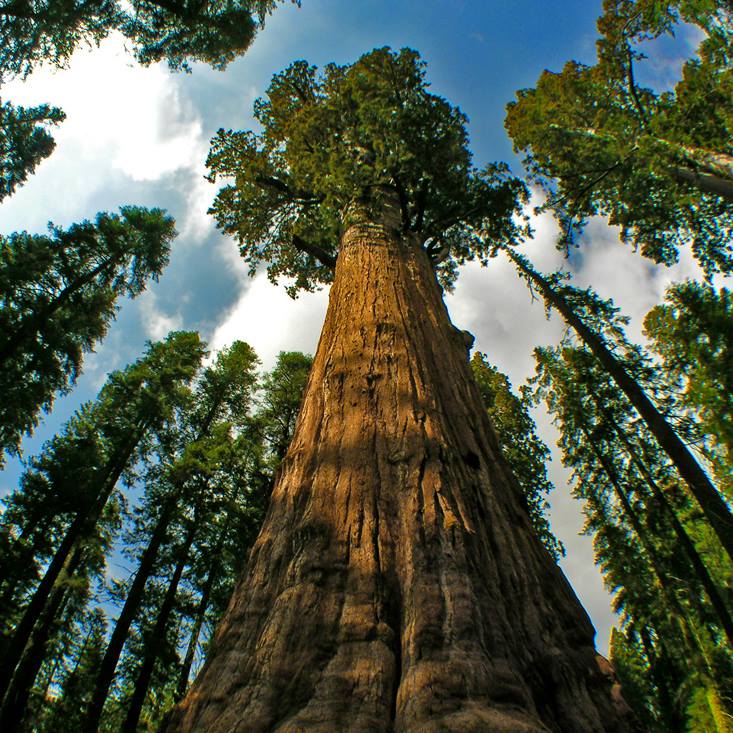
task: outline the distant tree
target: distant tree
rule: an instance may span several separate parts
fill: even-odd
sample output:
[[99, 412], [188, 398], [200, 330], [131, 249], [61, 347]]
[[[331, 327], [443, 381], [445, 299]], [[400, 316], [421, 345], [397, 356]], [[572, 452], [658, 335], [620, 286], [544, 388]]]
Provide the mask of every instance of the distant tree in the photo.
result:
[[0, 104], [0, 201], [9, 196], [26, 181], [28, 175], [34, 172], [36, 166], [54, 150], [55, 143], [47, 128], [60, 123], [65, 119], [65, 115], [60, 109], [44, 105], [30, 108], [18, 107], [6, 102]]
[[265, 375], [262, 381], [257, 419], [260, 423], [271, 458], [271, 468], [273, 475], [283, 458], [291, 441], [313, 359], [308, 355], [298, 352], [282, 352], [278, 355], [275, 367]]
[[[111, 375], [93, 406], [86, 411], [85, 419], [92, 423], [85, 431], [87, 439], [76, 441], [75, 430], [68, 431], [61, 442], [53, 441], [47, 445], [47, 453], [29, 470], [42, 472], [51, 496], [57, 492], [55, 478], [68, 479], [64, 464], [79, 477], [74, 493], [68, 497], [64, 521], [57, 531], [58, 536], [47, 562], [40, 558], [32, 558], [28, 572], [35, 573], [43, 567], [43, 576], [20, 606], [17, 623], [3, 642], [3, 655], [0, 664], [0, 725], [9, 733], [17, 729], [24, 713], [31, 687], [43, 662], [46, 644], [53, 632], [69, 584], [85, 578], [90, 555], [97, 558], [96, 567], [104, 566], [104, 553], [99, 554], [100, 532], [104, 533], [104, 524], [100, 523], [120, 478], [129, 471], [146, 447], [151, 432], [161, 430], [171, 417], [184, 385], [194, 377], [204, 353], [197, 333], [178, 332], [170, 335], [165, 341], [150, 345], [142, 358], [122, 371]], [[91, 465], [80, 462], [89, 455], [88, 438], [98, 443], [99, 456]], [[26, 525], [20, 527], [18, 543], [26, 532], [30, 518], [26, 518]], [[82, 452], [79, 456], [74, 449], [77, 444]], [[63, 449], [57, 457], [55, 451], [60, 445]]]
[[120, 31], [130, 43], [135, 57], [144, 64], [165, 60], [172, 69], [188, 69], [190, 62], [200, 61], [221, 69], [248, 48], [254, 38], [257, 27], [277, 4], [277, 0], [140, 0], [128, 4], [117, 0], [3, 0], [0, 9], [0, 77], [18, 74], [25, 76], [39, 63], [46, 61], [57, 66], [64, 66], [77, 46], [97, 44], [113, 31]]
[[[570, 244], [589, 216], [600, 214], [621, 227], [621, 236], [654, 261], [669, 264], [676, 261], [679, 247], [690, 245], [706, 274], [733, 270], [733, 145], [733, 80], [730, 73], [730, 7], [724, 2], [707, 1], [658, 3], [645, 0], [606, 0], [600, 21], [599, 60], [593, 67], [570, 60], [560, 73], [544, 71], [534, 89], [519, 90], [516, 101], [508, 105], [506, 125], [516, 149], [527, 152], [526, 164], [532, 178], [547, 191], [547, 207], [554, 210], [564, 225], [564, 245]], [[689, 60], [674, 91], [658, 93], [636, 85], [633, 64], [643, 57], [637, 47], [642, 41], [673, 30], [679, 18], [698, 23], [709, 33], [696, 58]]]
[[636, 410], [649, 430], [688, 486], [728, 556], [733, 559], [733, 516], [725, 501], [705, 470], [672, 423], [644, 389], [645, 357], [639, 348], [630, 343], [623, 332], [624, 319], [618, 317], [618, 309], [610, 302], [603, 301], [590, 289], [582, 290], [563, 283], [564, 276], [558, 272], [546, 278], [534, 269], [529, 261], [512, 247], [500, 246], [529, 285], [540, 293], [548, 308], [555, 308], [593, 354]]
[[67, 392], [81, 370], [82, 358], [104, 335], [117, 310], [116, 300], [122, 296], [135, 297], [143, 291], [149, 278], [156, 279], [168, 261], [170, 244], [175, 234], [173, 220], [158, 209], [123, 207], [119, 214], [99, 213], [93, 223], [88, 221], [73, 225], [66, 230], [50, 225], [49, 235], [34, 235], [23, 232], [0, 237], [0, 391], [3, 395], [0, 411], [0, 449], [16, 453], [23, 434], [30, 432], [37, 423], [40, 409], [49, 409], [56, 394]]
[[105, 615], [101, 608], [95, 608], [91, 613], [87, 613], [79, 621], [74, 629], [74, 644], [67, 652], [63, 661], [63, 668], [57, 683], [60, 692], [44, 719], [42, 730], [51, 733], [63, 730], [81, 730], [83, 712], [88, 704], [92, 694], [94, 681], [104, 652], [107, 626]]
[[[652, 730], [683, 730], [682, 718], [700, 721], [696, 713], [687, 710], [699, 688], [709, 696], [708, 715], [730, 706], [725, 702], [733, 683], [733, 657], [730, 652], [733, 635], [730, 561], [717, 549], [709, 550], [705, 542], [696, 542], [699, 521], [685, 496], [675, 489], [675, 474], [642, 425], [637, 424], [631, 407], [587, 349], [537, 349], [538, 372], [534, 381], [560, 429], [564, 464], [573, 469], [574, 493], [585, 500], [589, 531], [594, 532], [597, 555], [608, 585], [616, 594], [616, 608], [621, 612], [628, 643], [639, 644], [635, 629], [653, 629], [660, 638], [649, 635], [641, 663], [652, 687], [632, 689], [655, 723]], [[650, 669], [659, 654], [674, 662], [674, 669]]]
[[[189, 581], [193, 586], [198, 599], [194, 602], [186, 650], [180, 670], [175, 697], [177, 702], [185, 694], [198, 649], [224, 613], [248, 552], [259, 531], [276, 473], [290, 443], [312, 363], [312, 357], [298, 352], [281, 352], [273, 369], [262, 377], [256, 413], [250, 417], [239, 438], [243, 445], [235, 445], [227, 471], [234, 486], [239, 486], [239, 492], [234, 492], [220, 520], [211, 527], [198, 548]], [[251, 462], [241, 463], [241, 457], [252, 456]], [[258, 457], [256, 448], [261, 445], [262, 454]]]
[[546, 463], [550, 458], [550, 451], [537, 434], [535, 423], [531, 416], [527, 402], [513, 393], [509, 379], [495, 367], [490, 364], [486, 355], [476, 352], [471, 359], [471, 365], [483, 402], [498, 436], [501, 450], [524, 493], [533, 527], [543, 543], [557, 561], [565, 554], [564, 547], [552, 532], [547, 515], [549, 507], [546, 497], [555, 488], [547, 476]]
[[[252, 348], [242, 342], [236, 342], [230, 348], [219, 353], [214, 364], [204, 369], [190, 395], [180, 409], [164, 440], [159, 439], [156, 446], [157, 460], [149, 462], [141, 480], [145, 487], [145, 498], [130, 538], [137, 546], [144, 537], [145, 543], [137, 555], [137, 569], [125, 587], [125, 600], [113, 628], [110, 640], [99, 666], [93, 694], [81, 731], [97, 731], [116, 667], [131, 626], [137, 615], [144, 597], [146, 585], [159, 565], [158, 556], [167, 543], [177, 543], [173, 529], [177, 523], [192, 521], [189, 516], [186, 520], [186, 508], [195, 503], [200, 504], [208, 498], [202, 496], [202, 481], [206, 481], [207, 492], [214, 492], [207, 479], [216, 473], [222, 449], [234, 439], [225, 424], [236, 423], [248, 414], [256, 377], [257, 358]], [[177, 555], [185, 560], [181, 574], [187, 565], [189, 547]], [[199, 515], [192, 527], [200, 530], [204, 519]]]
[[708, 455], [715, 469], [720, 485], [726, 489], [730, 501], [733, 494], [733, 296], [725, 287], [717, 291], [710, 285], [689, 281], [669, 287], [664, 303], [652, 309], [644, 321], [645, 332], [650, 339], [655, 352], [661, 356], [667, 376], [675, 385], [683, 406], [699, 419], [705, 434], [712, 437], [713, 443]]

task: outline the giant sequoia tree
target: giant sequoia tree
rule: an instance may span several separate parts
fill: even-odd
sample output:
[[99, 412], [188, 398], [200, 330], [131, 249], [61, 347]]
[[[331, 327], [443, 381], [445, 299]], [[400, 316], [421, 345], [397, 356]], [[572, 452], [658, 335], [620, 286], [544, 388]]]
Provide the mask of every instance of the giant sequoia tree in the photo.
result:
[[171, 717], [168, 731], [526, 731], [627, 731], [623, 702], [612, 697], [612, 681], [597, 663], [591, 624], [559, 569], [533, 532], [520, 489], [502, 457], [469, 366], [463, 334], [450, 324], [434, 269], [449, 283], [460, 260], [484, 256], [489, 242], [472, 234], [479, 229], [500, 242], [509, 239], [521, 186], [497, 167], [477, 171], [468, 152], [464, 115], [426, 89], [423, 65], [414, 51], [373, 50], [351, 66], [328, 65], [322, 74], [300, 61], [276, 76], [255, 111], [263, 132], [219, 132], [209, 161], [213, 176], [232, 177], [213, 207], [220, 227], [236, 235], [251, 266], [266, 259], [271, 276], [291, 275], [295, 289], [333, 280], [330, 304], [293, 440], [282, 464], [263, 527], [246, 570], [212, 643], [210, 657], [191, 691]]

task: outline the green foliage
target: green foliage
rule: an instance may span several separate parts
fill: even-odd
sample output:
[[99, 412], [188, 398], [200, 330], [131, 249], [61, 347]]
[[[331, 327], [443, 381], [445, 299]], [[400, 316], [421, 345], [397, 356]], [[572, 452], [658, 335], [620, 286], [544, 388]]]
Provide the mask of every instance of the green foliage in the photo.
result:
[[93, 223], [88, 221], [73, 225], [66, 230], [50, 225], [48, 235], [33, 235], [23, 232], [0, 237], [0, 359], [2, 363], [0, 389], [4, 397], [0, 411], [0, 449], [17, 452], [22, 435], [31, 431], [37, 422], [40, 409], [49, 409], [56, 394], [66, 392], [75, 381], [80, 371], [83, 357], [105, 333], [117, 310], [116, 302], [119, 296], [135, 297], [142, 292], [149, 278], [156, 279], [167, 263], [170, 244], [175, 235], [174, 222], [160, 210], [124, 206], [119, 214], [99, 213]]
[[600, 22], [599, 61], [594, 67], [569, 60], [561, 73], [543, 72], [534, 89], [521, 89], [507, 109], [506, 126], [517, 150], [525, 151], [529, 175], [547, 191], [547, 207], [554, 210], [564, 226], [562, 244], [568, 247], [589, 216], [600, 214], [621, 228], [621, 236], [653, 261], [668, 264], [677, 260], [678, 248], [689, 245], [707, 274], [732, 270], [733, 199], [733, 83], [728, 56], [731, 37], [720, 28], [700, 50], [700, 57], [687, 61], [680, 81], [672, 92], [659, 92], [636, 85], [633, 64], [644, 57], [636, 47], [644, 40], [672, 30], [675, 18], [710, 20], [703, 9], [712, 2], [667, 3], [608, 0]]
[[[143, 357], [122, 371], [111, 374], [95, 402], [77, 413], [60, 436], [47, 443], [41, 455], [33, 460], [22, 481], [20, 490], [8, 500], [9, 509], [2, 518], [2, 534], [10, 548], [11, 577], [6, 580], [2, 610], [3, 627], [10, 629], [5, 639], [4, 674], [17, 667], [11, 689], [7, 692], [2, 708], [3, 724], [21, 719], [30, 691], [47, 653], [52, 653], [57, 637], [75, 621], [74, 613], [64, 615], [74, 604], [83, 607], [89, 597], [91, 580], [100, 576], [120, 523], [119, 517], [122, 498], [116, 490], [121, 477], [129, 483], [135, 479], [135, 463], [149, 459], [155, 437], [168, 431], [168, 425], [188, 393], [185, 385], [193, 378], [205, 353], [197, 333], [177, 332], [161, 342], [149, 345]], [[46, 530], [42, 542], [34, 541], [39, 527]], [[35, 496], [27, 497], [28, 486], [34, 487]], [[41, 502], [45, 495], [52, 501]]]
[[60, 109], [44, 105], [28, 108], [12, 105], [8, 102], [0, 104], [0, 201], [12, 194], [16, 188], [25, 182], [29, 174], [33, 173], [40, 161], [49, 156], [55, 147], [55, 143], [47, 128], [51, 125], [60, 124], [66, 117]]
[[546, 464], [550, 457], [550, 451], [537, 435], [535, 423], [530, 414], [528, 400], [519, 398], [512, 392], [511, 384], [506, 376], [488, 362], [487, 356], [476, 351], [471, 360], [471, 366], [486, 410], [497, 433], [502, 454], [509, 464], [523, 492], [531, 521], [536, 533], [555, 560], [565, 555], [565, 550], [562, 544], [552, 533], [547, 515], [549, 507], [546, 497], [555, 488], [547, 476]]
[[73, 637], [68, 649], [64, 650], [58, 662], [58, 667], [51, 681], [58, 687], [59, 693], [52, 705], [48, 705], [47, 712], [38, 726], [41, 731], [80, 730], [82, 722], [82, 713], [88, 703], [92, 691], [97, 669], [103, 655], [107, 626], [105, 614], [101, 608], [96, 608], [89, 613], [83, 614], [77, 621], [73, 629]]
[[263, 132], [220, 130], [214, 139], [208, 160], [211, 181], [221, 177], [234, 180], [220, 191], [211, 210], [222, 230], [236, 237], [253, 274], [260, 262], [267, 262], [269, 277], [274, 281], [283, 276], [294, 279], [288, 291], [309, 290], [330, 281], [342, 231], [359, 215], [379, 219], [396, 198], [402, 228], [433, 256], [446, 285], [454, 280], [456, 266], [467, 259], [487, 257], [486, 241], [475, 232], [480, 229], [493, 241], [510, 241], [519, 229], [512, 217], [525, 193], [523, 185], [498, 164], [479, 171], [472, 166], [463, 114], [444, 99], [428, 92], [424, 64], [416, 52], [405, 48], [397, 53], [385, 48], [373, 50], [350, 66], [327, 65], [321, 74], [305, 61], [298, 61], [274, 76], [265, 98], [256, 101], [254, 114]]
[[[73, 520], [93, 500], [107, 459], [138, 425], [146, 430], [127, 463], [126, 480], [139, 496], [131, 512], [124, 514], [123, 552], [135, 572], [108, 582], [105, 596], [121, 607], [114, 631], [126, 615], [123, 642], [115, 656], [116, 675], [101, 713], [100, 730], [120, 731], [137, 688], [146, 692], [140, 720], [140, 728], [154, 730], [171, 704], [185, 691], [190, 674], [201, 663], [201, 652], [224, 609], [263, 518], [277, 465], [289, 443], [312, 358], [295, 352], [281, 354], [274, 369], [258, 379], [256, 354], [247, 344], [236, 342], [199, 371], [192, 385], [187, 386], [201, 358], [203, 348], [195, 334], [174, 334], [167, 342], [152, 346], [144, 359], [111, 377], [98, 400], [78, 414], [33, 463], [19, 490], [13, 494], [0, 523], [0, 535], [10, 552], [8, 566], [15, 564], [18, 570], [1, 585], [17, 610], [38, 582], [38, 575]], [[88, 722], [106, 645], [80, 650], [83, 619], [76, 611], [61, 619], [36, 680], [31, 707], [26, 712], [26, 724], [51, 733], [63, 714], [81, 730]], [[81, 606], [89, 599], [90, 581], [99, 577], [119, 526], [101, 517], [86, 541], [95, 551], [95, 564], [80, 568], [68, 580], [78, 586]], [[102, 547], [94, 534], [109, 526]], [[43, 691], [51, 686], [59, 693], [48, 700]], [[149, 680], [143, 673], [145, 664], [152, 665]], [[83, 661], [94, 656], [94, 668]], [[176, 358], [188, 365], [182, 372]], [[19, 568], [25, 558], [25, 575]]]
[[[689, 707], [697, 697], [724, 702], [733, 682], [730, 650], [718, 611], [708, 592], [712, 587], [729, 610], [733, 605], [730, 563], [705, 522], [700, 518], [688, 496], [681, 491], [677, 474], [630, 406], [588, 351], [567, 346], [556, 349], [536, 349], [538, 369], [534, 382], [560, 430], [564, 464], [573, 470], [574, 493], [585, 501], [586, 530], [594, 535], [597, 562], [603, 571], [606, 584], [614, 593], [614, 607], [621, 615], [624, 637], [617, 636], [613, 653], [618, 656], [621, 677], [631, 688], [629, 699], [651, 731], [681, 730], [686, 719], [694, 727], [696, 715]], [[690, 551], [698, 556], [710, 581], [706, 582]]]
[[733, 296], [725, 287], [717, 291], [709, 285], [688, 281], [669, 287], [665, 297], [665, 303], [657, 306], [648, 313], [644, 322], [646, 335], [650, 338], [655, 351], [661, 356], [667, 378], [677, 386], [680, 401], [686, 410], [693, 412], [700, 421], [703, 432], [712, 438], [710, 456], [721, 485], [733, 491]]
[[0, 11], [0, 77], [19, 74], [25, 77], [38, 63], [47, 62], [57, 66], [64, 66], [78, 45], [96, 45], [113, 31], [120, 31], [128, 42], [136, 59], [145, 65], [165, 60], [171, 68], [189, 70], [189, 62], [204, 62], [220, 70], [248, 48], [265, 16], [276, 7], [276, 0], [138, 0], [128, 3], [117, 0], [3, 0]]
[[263, 377], [261, 384], [262, 393], [260, 397], [256, 418], [260, 425], [267, 445], [269, 446], [271, 469], [274, 473], [289, 447], [313, 360], [311, 356], [296, 352], [282, 352], [278, 355], [275, 367]]
[[649, 664], [644, 655], [644, 650], [638, 634], [632, 625], [623, 630], [612, 628], [609, 648], [610, 652], [610, 659], [622, 688], [624, 698], [634, 711], [642, 724], [645, 730], [653, 730], [657, 725], [657, 716], [653, 702], [658, 692], [655, 688], [649, 672]]

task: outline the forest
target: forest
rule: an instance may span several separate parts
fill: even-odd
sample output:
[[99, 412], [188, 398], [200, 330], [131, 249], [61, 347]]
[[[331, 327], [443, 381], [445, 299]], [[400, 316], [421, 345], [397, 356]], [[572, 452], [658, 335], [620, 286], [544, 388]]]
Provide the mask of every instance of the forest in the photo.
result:
[[0, 0], [0, 733], [733, 733], [733, 44], [731, 0], [429, 0], [354, 4], [325, 0]]

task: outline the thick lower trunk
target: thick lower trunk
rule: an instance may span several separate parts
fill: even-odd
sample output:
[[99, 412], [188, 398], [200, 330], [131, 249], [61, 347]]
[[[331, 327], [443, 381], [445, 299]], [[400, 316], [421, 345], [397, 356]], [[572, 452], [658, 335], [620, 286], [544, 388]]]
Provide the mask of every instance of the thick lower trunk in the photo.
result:
[[563, 575], [533, 533], [519, 489], [502, 458], [469, 367], [462, 335], [451, 325], [426, 254], [386, 225], [361, 223], [350, 227], [343, 239], [323, 331], [291, 447], [285, 457], [262, 531], [250, 556], [249, 565], [214, 638], [208, 662], [166, 728], [170, 733], [344, 732], [409, 732], [420, 733], [488, 731], [585, 733], [627, 730], [623, 701], [612, 702], [611, 681], [600, 672], [593, 646], [594, 630]]

